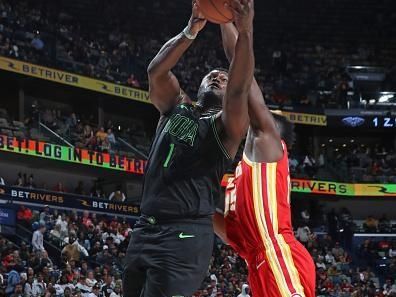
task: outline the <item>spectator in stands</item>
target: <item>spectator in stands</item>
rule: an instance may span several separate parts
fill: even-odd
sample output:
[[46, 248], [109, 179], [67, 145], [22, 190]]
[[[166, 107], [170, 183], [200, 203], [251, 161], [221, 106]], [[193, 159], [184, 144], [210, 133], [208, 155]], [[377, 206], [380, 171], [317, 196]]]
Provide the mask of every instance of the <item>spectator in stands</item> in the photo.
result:
[[101, 293], [103, 297], [110, 297], [111, 294], [114, 290], [115, 289], [113, 281], [112, 275], [109, 274], [105, 279], [105, 283], [102, 285], [101, 289]]
[[314, 178], [315, 175], [317, 171], [316, 162], [314, 158], [311, 155], [307, 154], [304, 159], [303, 164], [303, 168], [307, 175], [310, 177]]
[[310, 220], [310, 214], [307, 209], [304, 209], [301, 213], [301, 217], [303, 224], [308, 224]]
[[78, 120], [76, 114], [73, 112], [66, 118], [64, 128], [62, 131], [63, 134], [70, 134], [71, 130], [75, 128], [77, 126], [78, 122]]
[[99, 284], [95, 284], [92, 288], [92, 292], [87, 295], [89, 297], [99, 297], [100, 295], [100, 286]]
[[71, 297], [72, 295], [72, 289], [69, 287], [65, 287], [63, 291], [63, 296], [66, 297]]
[[53, 230], [50, 231], [50, 235], [56, 240], [63, 241], [61, 240], [65, 237], [63, 235], [62, 237], [61, 228], [61, 224], [57, 223], [56, 223]]
[[21, 260], [27, 262], [29, 258], [30, 254], [29, 249], [29, 247], [23, 240], [20, 245], [19, 253], [20, 257]]
[[25, 187], [32, 189], [36, 188], [36, 184], [35, 184], [33, 175], [32, 173], [29, 177], [29, 178], [26, 184], [25, 183]]
[[316, 262], [316, 267], [317, 269], [321, 269], [326, 270], [326, 265], [323, 260], [323, 257], [318, 257], [317, 261]]
[[39, 261], [38, 262], [38, 266], [36, 270], [41, 271], [42, 271], [44, 267], [51, 269], [53, 268], [53, 264], [52, 260], [48, 257], [48, 254], [46, 250], [44, 250], [40, 255]]
[[111, 128], [110, 127], [107, 131], [107, 139], [110, 144], [111, 148], [116, 148], [116, 139], [114, 134]]
[[53, 217], [50, 211], [50, 209], [48, 205], [45, 205], [43, 210], [40, 214], [39, 216], [39, 220], [40, 224], [42, 224], [46, 226], [47, 228], [51, 228], [52, 226], [52, 217]]
[[332, 265], [336, 264], [335, 258], [331, 251], [328, 251], [325, 256], [325, 260], [327, 264]]
[[242, 290], [241, 294], [240, 294], [236, 297], [250, 297], [249, 292], [249, 286], [247, 284], [243, 284], [242, 286]]
[[54, 189], [55, 193], [56, 192], [64, 193], [67, 192], [64, 187], [63, 183], [62, 182], [58, 182], [55, 188]]
[[17, 217], [18, 221], [25, 226], [30, 226], [31, 224], [32, 217], [33, 215], [31, 210], [23, 205], [21, 205], [17, 213]]
[[332, 250], [332, 254], [333, 254], [335, 258], [337, 258], [343, 255], [344, 255], [344, 251], [342, 247], [341, 247], [339, 242], [336, 242], [335, 245]]
[[389, 219], [387, 218], [386, 214], [382, 214], [384, 215], [379, 219], [378, 226], [379, 232], [384, 232], [384, 233], [392, 231], [391, 230], [391, 223]]
[[84, 195], [86, 194], [84, 189], [84, 185], [83, 181], [79, 181], [77, 186], [74, 191], [75, 194], [80, 195]]
[[43, 275], [41, 272], [39, 272], [37, 277], [34, 281], [32, 287], [32, 295], [35, 296], [44, 296], [47, 286], [48, 285], [44, 282]]
[[396, 258], [396, 242], [394, 242], [393, 241], [392, 246], [389, 250], [389, 257], [392, 258]]
[[114, 291], [108, 296], [105, 297], [122, 297], [121, 290], [121, 286], [120, 284], [116, 284], [114, 288]]
[[299, 163], [297, 159], [293, 156], [289, 156], [289, 162], [290, 170], [292, 173], [296, 173]]
[[19, 187], [23, 187], [25, 183], [24, 184], [24, 180], [22, 176], [22, 173], [18, 173], [18, 175], [17, 179], [15, 183], [15, 186]]
[[11, 266], [9, 273], [8, 272], [7, 286], [5, 291], [7, 295], [11, 295], [13, 294], [15, 290], [17, 285], [19, 284], [21, 280], [20, 273], [21, 272], [23, 271], [23, 267], [15, 263]]
[[92, 288], [97, 284], [97, 280], [94, 277], [94, 272], [91, 270], [89, 270], [87, 274], [86, 281], [87, 286], [91, 288]]
[[39, 51], [43, 50], [44, 46], [44, 43], [40, 37], [40, 34], [38, 30], [37, 32], [36, 30], [35, 35], [31, 42], [32, 47], [36, 50]]
[[38, 253], [44, 252], [45, 251], [44, 246], [44, 234], [46, 230], [46, 228], [45, 224], [41, 224], [40, 222], [39, 228], [33, 233], [32, 240], [32, 242], [33, 252]]
[[304, 225], [306, 226], [300, 226], [297, 230], [296, 234], [296, 238], [300, 241], [305, 245], [307, 245], [309, 240], [310, 240], [311, 236], [311, 232], [308, 226]]
[[104, 245], [103, 248], [103, 250], [97, 254], [96, 259], [97, 262], [102, 263], [105, 265], [112, 265], [113, 261], [114, 260], [112, 255], [109, 252], [109, 247], [108, 245]]
[[75, 288], [80, 290], [83, 295], [84, 296], [88, 296], [91, 292], [92, 288], [88, 287], [86, 283], [86, 279], [85, 275], [80, 275], [80, 278], [79, 278], [77, 283], [75, 287]]
[[372, 216], [368, 216], [365, 221], [363, 225], [365, 231], [368, 232], [377, 232], [378, 226], [378, 220], [376, 219]]
[[9, 295], [12, 297], [25, 297], [24, 295], [23, 288], [21, 283], [17, 283], [15, 286], [15, 290], [14, 290], [13, 294]]
[[97, 137], [95, 137], [94, 132], [90, 126], [89, 125], [85, 125], [84, 127], [83, 136], [83, 147], [85, 147], [91, 150], [95, 150], [97, 143]]
[[134, 74], [131, 74], [128, 79], [127, 81], [127, 85], [131, 86], [132, 87], [140, 88], [140, 84], [136, 78]]
[[90, 226], [93, 225], [92, 219], [91, 219], [89, 211], [88, 212], [87, 210], [83, 212], [82, 223], [85, 227], [87, 229], [89, 229]]
[[96, 136], [98, 139], [98, 143], [102, 143], [107, 137], [108, 135], [105, 131], [104, 127], [99, 127], [101, 128], [97, 131]]
[[104, 153], [110, 153], [111, 151], [111, 145], [107, 137], [106, 137], [103, 142], [102, 141], [100, 145], [99, 146], [99, 150]]
[[69, 238], [68, 239], [68, 243], [63, 249], [61, 253], [61, 254], [66, 256], [66, 257], [69, 262], [72, 261], [79, 262], [82, 254], [85, 258], [89, 256], [88, 252], [84, 247], [80, 245], [77, 239], [76, 234], [75, 232], [70, 232]]
[[34, 280], [34, 275], [28, 275], [27, 279], [24, 285], [24, 292], [25, 296], [33, 296], [33, 290], [32, 292]]
[[5, 181], [1, 176], [0, 179], [0, 185], [5, 185]]
[[63, 238], [67, 236], [68, 236], [68, 218], [64, 212], [63, 214], [58, 216], [56, 223], [56, 225], [60, 225], [60, 232], [61, 236], [59, 237]]
[[118, 185], [116, 191], [115, 191], [110, 194], [109, 199], [111, 201], [120, 202], [124, 202], [126, 200], [126, 196], [125, 195], [122, 191], [122, 186], [120, 185]]
[[99, 180], [95, 180], [97, 181], [94, 181], [93, 187], [92, 187], [90, 192], [90, 196], [96, 198], [105, 198], [105, 196], [104, 194], [101, 186]]

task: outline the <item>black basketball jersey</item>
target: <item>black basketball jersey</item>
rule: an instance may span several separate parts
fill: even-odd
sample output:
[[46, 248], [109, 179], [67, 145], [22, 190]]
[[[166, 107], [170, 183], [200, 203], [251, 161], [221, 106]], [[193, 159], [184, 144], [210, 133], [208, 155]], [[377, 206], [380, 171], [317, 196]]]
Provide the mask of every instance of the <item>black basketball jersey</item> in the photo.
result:
[[220, 195], [220, 182], [227, 168], [231, 163], [231, 159], [220, 140], [215, 124], [215, 116], [203, 117], [189, 104], [179, 104], [169, 113], [162, 116], [156, 135], [151, 148], [145, 174], [141, 207], [142, 214], [164, 219], [191, 218], [212, 215]]

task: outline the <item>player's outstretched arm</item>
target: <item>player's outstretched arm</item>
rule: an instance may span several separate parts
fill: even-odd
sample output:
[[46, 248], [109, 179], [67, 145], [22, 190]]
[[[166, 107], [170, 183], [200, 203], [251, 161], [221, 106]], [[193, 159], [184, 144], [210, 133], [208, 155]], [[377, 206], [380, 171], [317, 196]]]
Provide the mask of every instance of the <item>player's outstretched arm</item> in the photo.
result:
[[253, 78], [255, 62], [253, 47], [253, 29], [254, 7], [253, 0], [232, 0], [230, 3], [230, 9], [233, 11], [237, 29], [239, 34], [235, 46], [235, 53], [230, 65], [229, 74], [229, 78], [223, 104], [223, 111], [216, 122], [219, 133], [223, 144], [231, 157], [235, 157], [240, 143], [245, 135], [249, 125], [248, 108], [248, 94]]
[[178, 81], [176, 77], [171, 71], [185, 52], [190, 46], [198, 33], [204, 28], [206, 21], [201, 14], [194, 0], [193, 3], [192, 14], [187, 27], [179, 34], [167, 42], [160, 50], [149, 65], [147, 70], [149, 79], [149, 95], [152, 102], [162, 115], [171, 109], [183, 99], [182, 92]]
[[[261, 90], [255, 78], [253, 78], [248, 97], [248, 107], [252, 137], [259, 137], [261, 141], [264, 141], [267, 148], [264, 158], [270, 162], [279, 160], [283, 154], [283, 150], [281, 144], [279, 131], [276, 126], [274, 119], [266, 104]], [[234, 24], [229, 23], [227, 24], [221, 25], [221, 31], [224, 50], [227, 58], [230, 62], [234, 57], [236, 44], [238, 36], [238, 32]]]

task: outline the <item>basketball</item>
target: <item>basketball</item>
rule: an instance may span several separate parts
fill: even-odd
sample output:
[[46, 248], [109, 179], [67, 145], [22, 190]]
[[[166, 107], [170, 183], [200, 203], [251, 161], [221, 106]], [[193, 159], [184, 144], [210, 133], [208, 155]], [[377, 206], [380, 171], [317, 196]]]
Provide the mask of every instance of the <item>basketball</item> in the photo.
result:
[[228, 8], [223, 5], [228, 2], [230, 1], [228, 0], [197, 0], [197, 4], [200, 9], [202, 13], [206, 18], [208, 20], [213, 23], [220, 24], [222, 24], [230, 22], [233, 20], [233, 15], [232, 11]]

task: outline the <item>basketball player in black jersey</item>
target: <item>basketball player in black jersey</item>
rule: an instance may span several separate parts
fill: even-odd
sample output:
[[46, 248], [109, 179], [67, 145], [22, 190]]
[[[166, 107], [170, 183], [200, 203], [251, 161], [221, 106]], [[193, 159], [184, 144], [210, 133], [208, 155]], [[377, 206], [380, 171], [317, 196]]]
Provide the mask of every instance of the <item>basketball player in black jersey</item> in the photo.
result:
[[192, 15], [188, 25], [184, 31], [170, 40], [164, 45], [148, 67], [150, 99], [161, 114], [156, 134], [150, 153], [145, 175], [141, 208], [142, 215], [134, 228], [127, 253], [123, 281], [123, 289], [125, 297], [161, 297], [190, 296], [198, 289], [206, 274], [212, 252], [214, 236], [212, 220], [216, 204], [219, 198], [220, 182], [227, 167], [235, 156], [239, 145], [247, 130], [249, 122], [247, 101], [254, 70], [253, 35], [253, 0], [232, 0], [230, 6], [235, 16], [235, 22], [239, 35], [229, 73], [220, 69], [214, 70], [204, 77], [198, 92], [198, 100], [196, 106], [192, 106], [192, 101], [180, 88], [177, 78], [170, 72], [206, 23], [194, 2]]

